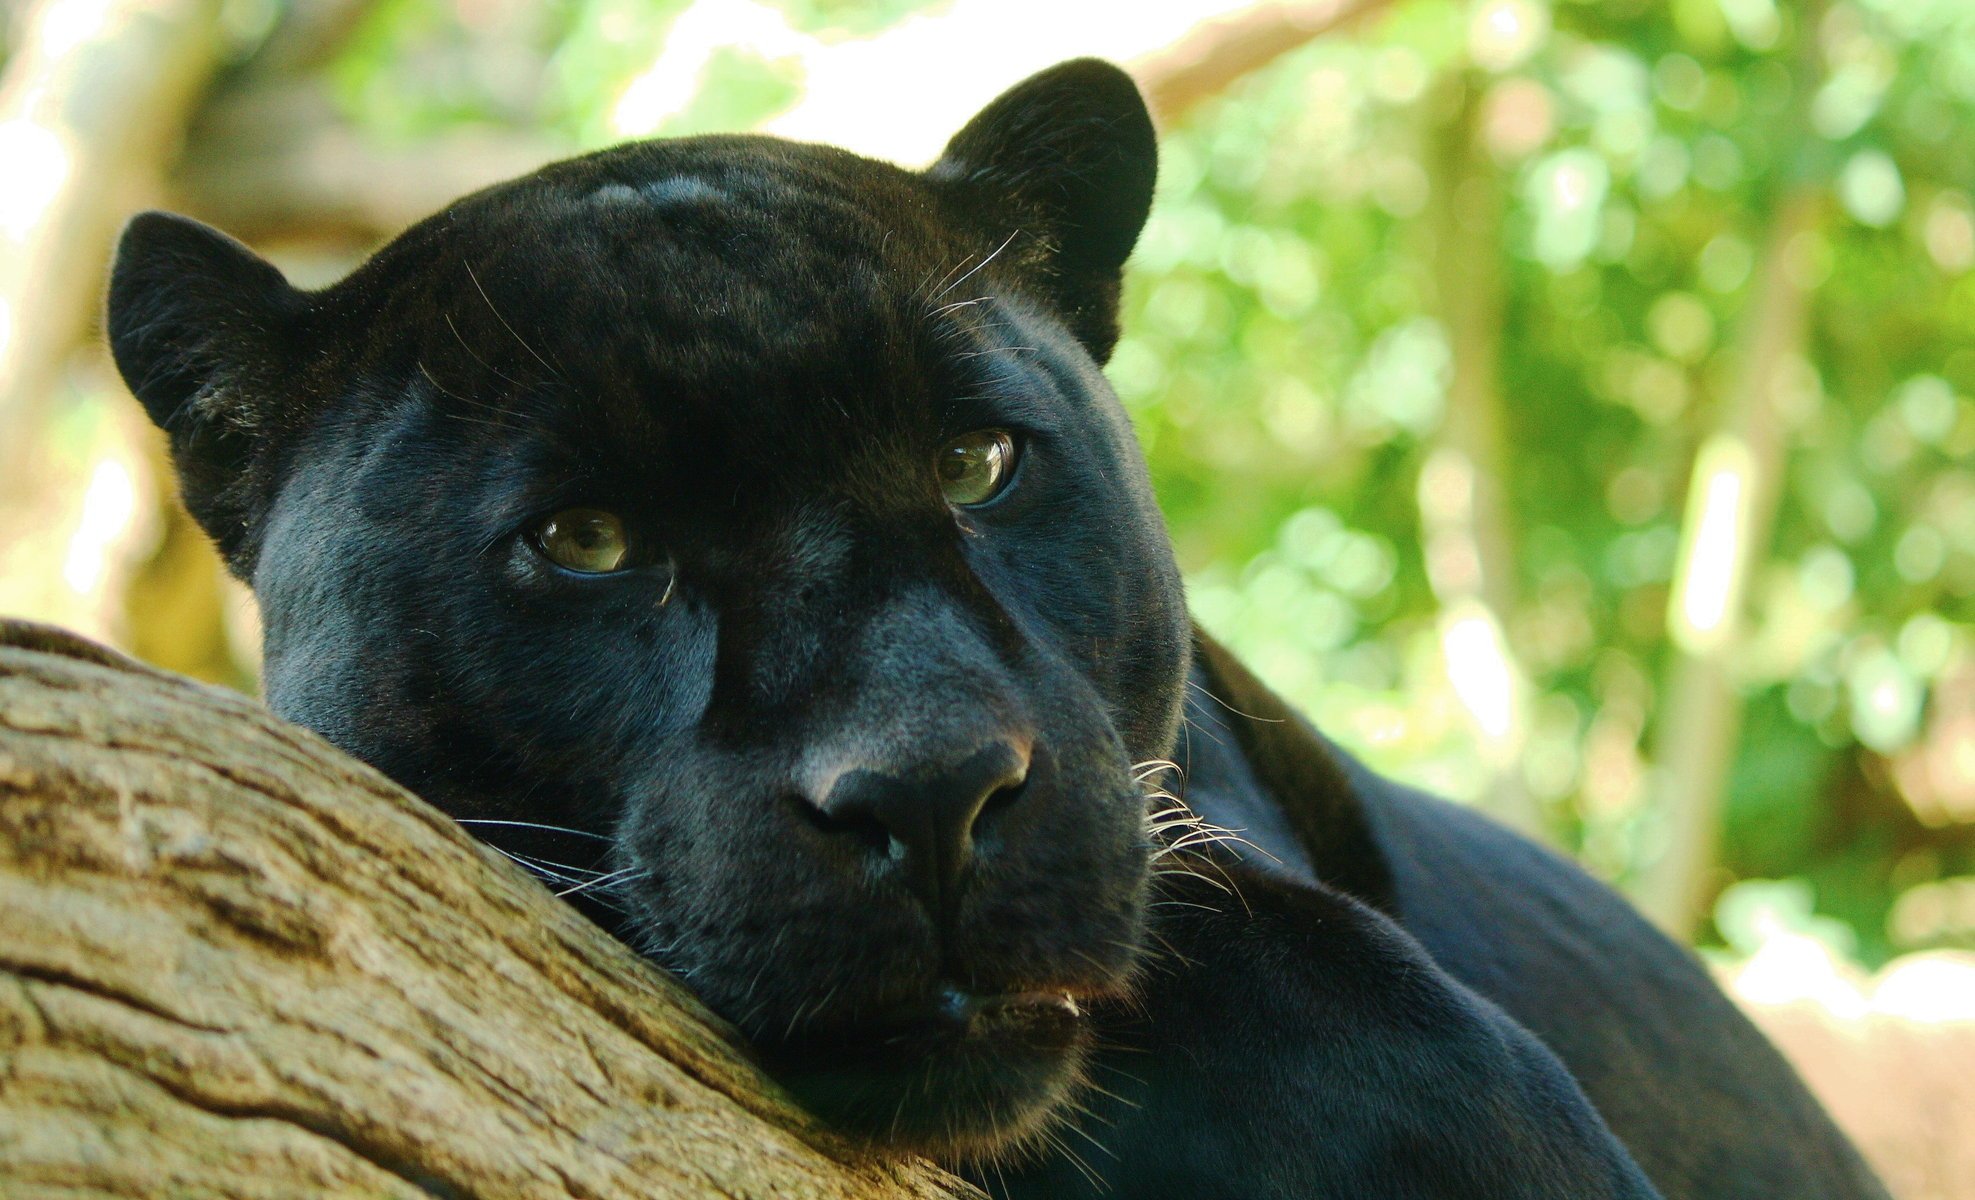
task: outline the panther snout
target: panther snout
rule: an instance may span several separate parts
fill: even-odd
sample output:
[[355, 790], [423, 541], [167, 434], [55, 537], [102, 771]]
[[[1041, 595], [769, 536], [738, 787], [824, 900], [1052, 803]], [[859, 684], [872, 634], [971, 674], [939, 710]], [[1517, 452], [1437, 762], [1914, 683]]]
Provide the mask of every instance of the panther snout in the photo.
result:
[[899, 881], [937, 917], [952, 911], [952, 901], [975, 856], [977, 829], [990, 812], [1017, 802], [1028, 778], [1032, 742], [1013, 736], [995, 739], [961, 759], [935, 766], [897, 771], [858, 765], [832, 773], [808, 798], [829, 831], [858, 841], [896, 873]]
[[[1142, 940], [1148, 851], [1142, 834], [1143, 802], [1103, 728], [1059, 721], [1044, 741], [1026, 720], [950, 699], [936, 709], [874, 716], [845, 731], [816, 731], [797, 761], [763, 778], [779, 795], [772, 835], [735, 843], [751, 856], [753, 881], [775, 880], [771, 890], [753, 890], [739, 918], [755, 927], [799, 929], [798, 936], [734, 941], [743, 952], [695, 975], [719, 1011], [736, 1012], [771, 1072], [803, 1102], [841, 1128], [903, 1148], [963, 1156], [1022, 1141], [1074, 1091], [1093, 1033], [1085, 1005], [1115, 1000], [1129, 989]], [[762, 1004], [763, 978], [780, 990], [774, 1007]], [[776, 954], [766, 974], [755, 949], [764, 945]]]

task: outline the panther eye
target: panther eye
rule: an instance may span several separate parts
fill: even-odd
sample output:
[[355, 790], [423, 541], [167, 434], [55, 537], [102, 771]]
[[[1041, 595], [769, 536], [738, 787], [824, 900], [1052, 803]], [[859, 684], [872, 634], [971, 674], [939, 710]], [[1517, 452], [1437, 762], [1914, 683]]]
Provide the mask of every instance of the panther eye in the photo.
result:
[[623, 520], [613, 513], [596, 508], [574, 507], [556, 512], [537, 528], [534, 539], [541, 552], [559, 567], [582, 574], [607, 574], [623, 569], [629, 557], [630, 546]]
[[979, 505], [992, 499], [1005, 488], [1015, 462], [1015, 443], [1011, 435], [1002, 430], [982, 430], [963, 435], [943, 446], [936, 457], [936, 470], [942, 492], [948, 503], [957, 506]]

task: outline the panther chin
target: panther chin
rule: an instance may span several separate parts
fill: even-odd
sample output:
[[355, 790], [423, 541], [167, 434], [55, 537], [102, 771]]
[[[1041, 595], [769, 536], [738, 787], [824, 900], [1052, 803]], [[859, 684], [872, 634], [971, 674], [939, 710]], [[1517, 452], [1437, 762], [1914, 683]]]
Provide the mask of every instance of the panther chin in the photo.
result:
[[840, 1130], [897, 1150], [921, 1153], [948, 1163], [971, 1162], [1015, 1153], [1042, 1133], [1079, 1084], [1091, 1037], [1082, 997], [1062, 990], [979, 993], [948, 986], [920, 1004], [903, 1007], [885, 1017], [761, 1046], [772, 1073], [802, 1104]]

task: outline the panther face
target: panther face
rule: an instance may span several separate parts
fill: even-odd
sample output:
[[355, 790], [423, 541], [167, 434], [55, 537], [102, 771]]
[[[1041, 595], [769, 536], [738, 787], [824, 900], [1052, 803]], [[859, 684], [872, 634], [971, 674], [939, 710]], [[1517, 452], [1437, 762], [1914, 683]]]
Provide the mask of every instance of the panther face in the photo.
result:
[[511, 853], [580, 867], [589, 912], [684, 980], [755, 1042], [776, 1074], [825, 1116], [864, 1134], [955, 1159], [1002, 1150], [1040, 1129], [1072, 1087], [1085, 1040], [1083, 1005], [1128, 988], [1144, 934], [1150, 840], [1135, 764], [1167, 754], [1175, 733], [1188, 634], [1177, 574], [1125, 417], [1097, 367], [1114, 341], [1118, 274], [1150, 203], [1151, 125], [1128, 79], [1087, 60], [1038, 75], [981, 113], [930, 171], [915, 174], [830, 149], [746, 136], [638, 143], [557, 165], [470, 197], [405, 233], [339, 285], [304, 294], [239, 245], [180, 217], [141, 216], [125, 235], [113, 282], [109, 324], [120, 370], [171, 439], [187, 502], [261, 600], [270, 705], [397, 778]]

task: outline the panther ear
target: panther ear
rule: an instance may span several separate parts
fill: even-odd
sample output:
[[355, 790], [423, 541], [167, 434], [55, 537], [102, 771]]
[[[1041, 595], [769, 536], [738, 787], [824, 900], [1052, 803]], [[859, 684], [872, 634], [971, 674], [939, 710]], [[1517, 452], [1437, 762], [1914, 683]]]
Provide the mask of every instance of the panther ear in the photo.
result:
[[149, 211], [131, 220], [118, 245], [109, 288], [107, 326], [112, 354], [122, 377], [156, 424], [167, 432], [187, 507], [219, 545], [234, 571], [244, 573], [250, 557], [248, 531], [256, 514], [251, 473], [256, 450], [272, 414], [268, 410], [281, 376], [297, 362], [296, 333], [308, 301], [276, 268], [230, 237], [189, 218]]
[[1120, 273], [1149, 213], [1156, 175], [1157, 149], [1152, 121], [1135, 84], [1122, 69], [1088, 57], [1063, 63], [1021, 82], [991, 103], [956, 135], [927, 176], [955, 188], [992, 228], [1014, 228], [1031, 235], [1040, 252], [1028, 252], [1044, 294], [1096, 359], [1104, 362], [1116, 341]]

